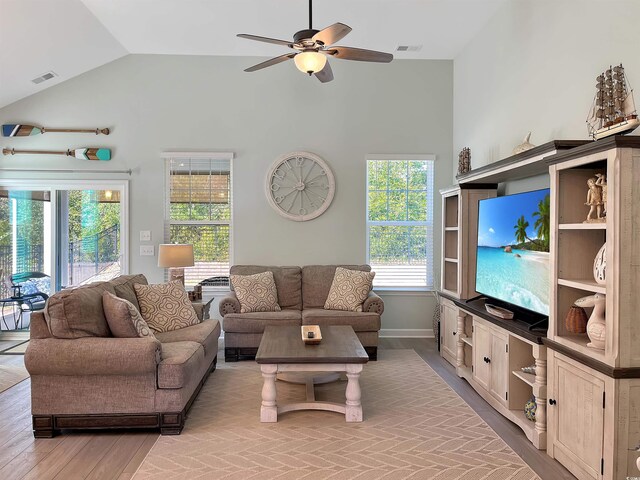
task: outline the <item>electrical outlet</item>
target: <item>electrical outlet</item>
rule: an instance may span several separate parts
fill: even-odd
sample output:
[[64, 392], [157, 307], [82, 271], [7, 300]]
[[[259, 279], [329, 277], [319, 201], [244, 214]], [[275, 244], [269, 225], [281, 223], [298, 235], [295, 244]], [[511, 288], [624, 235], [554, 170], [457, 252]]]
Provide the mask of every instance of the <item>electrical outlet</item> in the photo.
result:
[[140, 255], [143, 256], [154, 256], [155, 252], [154, 245], [140, 245]]
[[145, 231], [140, 231], [139, 235], [139, 239], [141, 242], [144, 241], [151, 241], [151, 231], [147, 231], [149, 230]]

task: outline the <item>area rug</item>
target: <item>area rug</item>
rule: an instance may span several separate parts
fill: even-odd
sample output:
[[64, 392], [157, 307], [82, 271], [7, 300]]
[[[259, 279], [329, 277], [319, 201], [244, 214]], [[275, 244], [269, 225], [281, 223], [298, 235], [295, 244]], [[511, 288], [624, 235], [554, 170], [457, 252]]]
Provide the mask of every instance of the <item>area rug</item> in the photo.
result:
[[[281, 415], [277, 423], [265, 424], [259, 422], [262, 380], [258, 366], [254, 362], [222, 363], [208, 380], [193, 406], [181, 436], [161, 436], [135, 475], [135, 480], [152, 479], [310, 480], [433, 479], [442, 480], [465, 479], [538, 479], [536, 475], [454, 391], [412, 350], [379, 350], [379, 360], [366, 365], [361, 378], [364, 423], [346, 423], [342, 414], [317, 411], [293, 412]], [[345, 382], [336, 382], [315, 388], [318, 400], [343, 401]], [[304, 386], [278, 382], [278, 401], [304, 401]]]
[[26, 379], [29, 378], [29, 374], [25, 368], [21, 366], [8, 366], [0, 365], [0, 393], [8, 389]]

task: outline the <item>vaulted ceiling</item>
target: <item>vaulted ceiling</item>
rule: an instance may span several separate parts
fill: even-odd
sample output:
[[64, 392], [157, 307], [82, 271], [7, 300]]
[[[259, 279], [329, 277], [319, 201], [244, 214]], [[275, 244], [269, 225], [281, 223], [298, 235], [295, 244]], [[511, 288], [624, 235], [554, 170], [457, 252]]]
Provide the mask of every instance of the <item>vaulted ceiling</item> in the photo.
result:
[[[236, 37], [236, 33], [248, 33], [288, 40], [297, 31], [308, 27], [308, 2], [304, 0], [0, 0], [0, 107], [129, 54], [227, 55], [242, 56], [275, 56], [284, 53], [282, 47], [243, 40]], [[389, 52], [399, 59], [453, 59], [507, 0], [315, 0], [312, 26], [319, 29], [339, 21], [351, 26], [354, 30], [340, 44]], [[50, 71], [57, 75], [52, 79], [36, 85], [32, 80]], [[418, 46], [418, 50], [402, 52], [395, 51], [399, 45]]]

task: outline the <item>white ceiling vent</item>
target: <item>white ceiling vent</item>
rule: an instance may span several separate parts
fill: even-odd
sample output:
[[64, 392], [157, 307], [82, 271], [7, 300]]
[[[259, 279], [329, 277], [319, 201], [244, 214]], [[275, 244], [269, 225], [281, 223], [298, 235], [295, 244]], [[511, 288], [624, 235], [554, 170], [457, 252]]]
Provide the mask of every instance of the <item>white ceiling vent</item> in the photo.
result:
[[44, 82], [53, 78], [57, 76], [56, 72], [50, 71], [49, 71], [31, 80], [36, 85]]
[[409, 51], [412, 52], [420, 51], [422, 49], [422, 45], [401, 45], [396, 48], [396, 51], [403, 52]]

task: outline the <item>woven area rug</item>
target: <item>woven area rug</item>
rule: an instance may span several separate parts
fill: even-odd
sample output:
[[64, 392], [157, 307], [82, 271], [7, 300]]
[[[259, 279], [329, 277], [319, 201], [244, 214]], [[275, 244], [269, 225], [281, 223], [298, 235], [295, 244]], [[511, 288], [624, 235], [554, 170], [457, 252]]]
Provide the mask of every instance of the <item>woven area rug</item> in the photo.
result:
[[8, 366], [0, 365], [0, 393], [10, 388], [28, 378], [29, 378], [29, 374], [25, 368], [21, 366]]
[[[398, 479], [492, 479], [538, 479], [536, 475], [452, 389], [412, 350], [379, 350], [379, 361], [367, 364], [361, 376], [362, 398], [365, 420], [361, 423], [346, 423], [342, 414], [317, 411], [292, 412], [280, 416], [278, 423], [262, 424], [259, 420], [262, 380], [258, 366], [254, 362], [222, 363], [209, 379], [194, 404], [181, 436], [161, 436], [135, 475], [134, 479], [199, 479], [278, 480], [319, 479], [345, 480]], [[316, 387], [317, 400], [344, 401], [345, 381]], [[304, 401], [304, 386], [278, 382], [278, 401]]]

